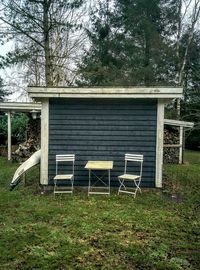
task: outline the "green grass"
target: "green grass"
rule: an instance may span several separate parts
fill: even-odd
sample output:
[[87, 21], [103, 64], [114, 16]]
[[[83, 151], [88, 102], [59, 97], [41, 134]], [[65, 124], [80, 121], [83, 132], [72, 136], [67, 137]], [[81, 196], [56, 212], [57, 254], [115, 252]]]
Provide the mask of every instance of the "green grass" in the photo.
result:
[[[8, 163], [4, 158], [0, 158], [0, 270], [33, 269], [63, 270], [74, 269], [148, 269], [172, 269], [176, 270], [183, 269], [199, 269], [200, 261], [200, 214], [199, 210], [200, 186], [200, 166], [196, 163], [200, 158], [200, 153], [194, 153], [197, 157], [193, 158], [193, 152], [187, 153], [188, 161], [185, 165], [173, 165], [165, 166], [165, 185], [163, 191], [157, 190], [145, 190], [134, 199], [130, 196], [123, 195], [117, 196], [114, 189], [110, 197], [104, 196], [92, 196], [88, 198], [85, 191], [76, 190], [74, 196], [66, 195], [59, 195], [54, 199], [53, 194], [41, 195], [38, 183], [38, 168], [33, 169], [27, 176], [28, 181], [25, 187], [21, 184], [13, 191], [9, 193], [9, 183], [18, 164]], [[175, 192], [180, 195], [180, 200], [176, 201], [172, 200], [170, 195]]]
[[184, 159], [191, 164], [200, 164], [200, 152], [198, 151], [194, 151], [188, 150], [185, 152], [185, 155]]

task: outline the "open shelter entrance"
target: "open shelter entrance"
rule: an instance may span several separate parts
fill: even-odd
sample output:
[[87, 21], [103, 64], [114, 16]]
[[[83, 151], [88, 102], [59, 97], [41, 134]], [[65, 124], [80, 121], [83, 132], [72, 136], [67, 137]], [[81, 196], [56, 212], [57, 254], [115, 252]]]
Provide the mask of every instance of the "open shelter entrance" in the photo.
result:
[[21, 113], [19, 112], [26, 113], [31, 113], [33, 118], [36, 118], [38, 113], [39, 115], [41, 111], [41, 103], [36, 103], [18, 102], [0, 102], [0, 111], [5, 112], [7, 115], [8, 132], [7, 133], [7, 143], [8, 147], [7, 152], [7, 157], [9, 161], [12, 159], [12, 138], [11, 140], [12, 134], [12, 123], [11, 118], [12, 114], [16, 112]]

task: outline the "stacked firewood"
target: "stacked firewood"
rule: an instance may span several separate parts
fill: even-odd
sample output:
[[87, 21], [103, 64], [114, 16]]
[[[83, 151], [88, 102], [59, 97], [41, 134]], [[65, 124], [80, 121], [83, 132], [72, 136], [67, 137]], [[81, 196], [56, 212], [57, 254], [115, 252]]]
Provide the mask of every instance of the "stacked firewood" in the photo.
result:
[[35, 144], [36, 145], [40, 145], [41, 131], [41, 123], [40, 118], [34, 119], [31, 118], [33, 117], [29, 117], [29, 120], [27, 128], [27, 138], [34, 140]]
[[27, 128], [27, 138], [28, 138], [25, 142], [21, 143], [17, 149], [17, 150], [12, 153], [12, 159], [17, 161], [19, 162], [23, 162], [28, 158], [36, 151], [40, 149], [40, 119], [32, 119], [30, 116]]
[[[179, 148], [177, 147], [164, 147], [163, 154], [163, 160], [165, 164], [178, 164], [179, 160]], [[178, 145], [179, 143], [179, 132], [177, 128], [167, 127], [165, 127], [164, 134], [164, 145]]]
[[12, 153], [12, 159], [17, 161], [19, 162], [23, 162], [28, 158], [36, 151], [40, 149], [39, 145], [36, 145], [34, 140], [32, 139], [28, 139], [27, 141], [19, 145], [18, 149]]

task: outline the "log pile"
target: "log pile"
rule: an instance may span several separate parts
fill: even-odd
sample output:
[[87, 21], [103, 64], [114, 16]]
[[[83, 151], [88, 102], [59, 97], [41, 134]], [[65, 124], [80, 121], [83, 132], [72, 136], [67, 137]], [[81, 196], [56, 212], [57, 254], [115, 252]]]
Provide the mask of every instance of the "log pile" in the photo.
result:
[[27, 141], [19, 145], [18, 149], [12, 153], [12, 159], [17, 161], [19, 162], [23, 162], [27, 159], [36, 151], [40, 149], [39, 145], [35, 144], [35, 141], [32, 139], [28, 139]]
[[[163, 152], [163, 160], [164, 164], [178, 164], [179, 162], [179, 148], [177, 147], [164, 147]], [[164, 145], [178, 145], [179, 143], [179, 131], [177, 128], [169, 127], [165, 127], [164, 134]]]
[[31, 116], [30, 115], [29, 120], [27, 128], [27, 138], [34, 140], [35, 144], [36, 145], [40, 146], [41, 132], [41, 122], [40, 118], [34, 119], [33, 120]]
[[40, 119], [32, 119], [32, 117], [30, 115], [27, 129], [27, 138], [28, 138], [25, 142], [21, 143], [17, 149], [17, 150], [12, 153], [12, 159], [17, 161], [19, 162], [23, 162], [27, 159], [36, 151], [40, 149]]

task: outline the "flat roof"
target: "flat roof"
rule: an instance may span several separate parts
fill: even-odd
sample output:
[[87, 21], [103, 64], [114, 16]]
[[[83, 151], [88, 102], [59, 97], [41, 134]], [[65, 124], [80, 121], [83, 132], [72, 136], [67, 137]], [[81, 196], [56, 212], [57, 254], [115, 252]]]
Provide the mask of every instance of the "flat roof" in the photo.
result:
[[34, 110], [37, 111], [41, 111], [41, 107], [42, 107], [41, 103], [37, 102], [38, 103], [30, 102], [32, 103], [24, 102], [0, 102], [0, 111], [5, 111], [22, 112], [30, 112]]
[[177, 120], [169, 119], [164, 119], [164, 124], [174, 126], [176, 126], [188, 128], [192, 128], [194, 127], [194, 123], [193, 122], [189, 122]]
[[181, 98], [183, 95], [183, 89], [179, 87], [45, 87], [29, 86], [28, 89], [29, 96], [33, 98], [157, 98], [166, 99]]

